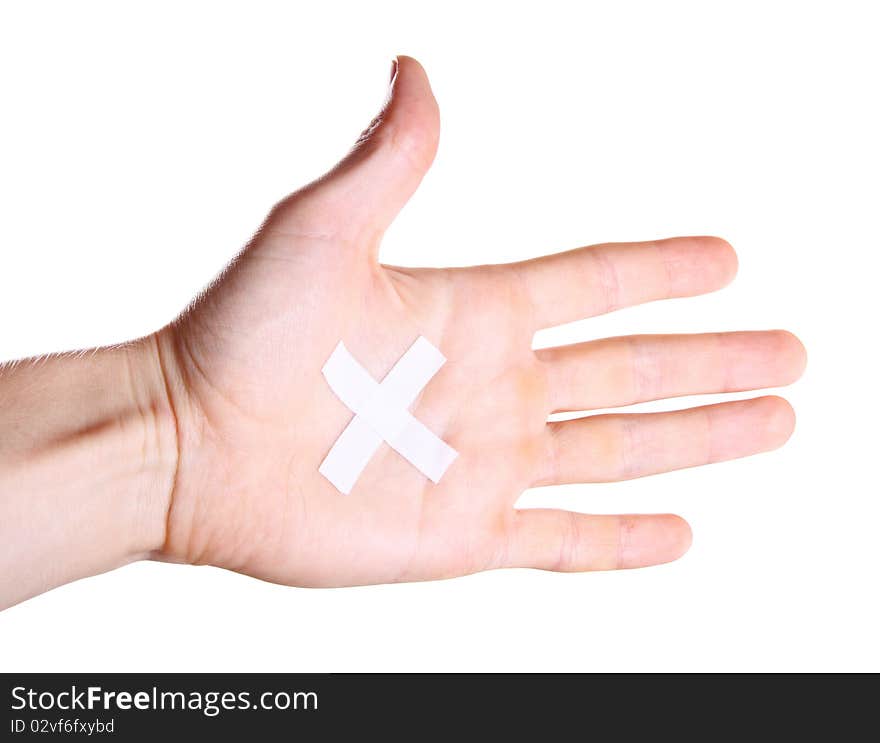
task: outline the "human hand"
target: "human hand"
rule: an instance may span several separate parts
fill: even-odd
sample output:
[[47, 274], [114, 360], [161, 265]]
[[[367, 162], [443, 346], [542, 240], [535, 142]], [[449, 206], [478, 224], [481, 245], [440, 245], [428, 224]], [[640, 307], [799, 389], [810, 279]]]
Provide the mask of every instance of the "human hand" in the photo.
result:
[[[645, 566], [676, 559], [690, 546], [689, 525], [675, 515], [595, 516], [556, 510], [513, 508], [523, 490], [538, 485], [619, 480], [761, 452], [781, 445], [791, 433], [795, 417], [788, 403], [774, 396], [654, 414], [603, 415], [547, 424], [551, 411], [600, 409], [675, 396], [773, 387], [795, 381], [804, 366], [804, 351], [796, 337], [781, 331], [683, 336], [631, 336], [533, 352], [532, 337], [538, 329], [648, 301], [711, 292], [730, 282], [736, 270], [736, 255], [723, 239], [701, 237], [596, 246], [510, 265], [428, 270], [382, 266], [377, 259], [382, 234], [418, 185], [436, 153], [438, 111], [423, 69], [413, 59], [399, 58], [386, 107], [340, 164], [323, 178], [280, 202], [244, 251], [196, 303], [154, 339], [174, 415], [179, 452], [160, 559], [221, 566], [275, 582], [305, 586], [331, 586], [443, 578], [499, 567], [528, 567], [571, 571]], [[339, 494], [317, 468], [352, 415], [329, 389], [320, 369], [340, 339], [376, 379], [380, 379], [419, 335], [427, 337], [449, 359], [410, 410], [460, 455], [436, 486], [384, 443], [348, 495]]]

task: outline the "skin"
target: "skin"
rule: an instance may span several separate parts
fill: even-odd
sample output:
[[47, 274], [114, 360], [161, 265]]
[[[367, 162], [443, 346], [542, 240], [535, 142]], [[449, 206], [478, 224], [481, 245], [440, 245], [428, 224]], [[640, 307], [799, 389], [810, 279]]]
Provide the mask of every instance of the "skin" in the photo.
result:
[[[170, 326], [128, 345], [7, 365], [0, 373], [0, 511], [0, 605], [8, 605], [62, 583], [144, 558], [220, 566], [263, 579], [297, 586], [336, 586], [445, 578], [494, 568], [525, 567], [562, 571], [632, 568], [673, 561], [688, 549], [692, 537], [687, 523], [675, 515], [593, 515], [546, 509], [514, 509], [521, 492], [532, 486], [620, 480], [754, 454], [783, 445], [793, 431], [794, 413], [788, 403], [774, 396], [663, 413], [598, 415], [548, 424], [549, 413], [607, 408], [684, 395], [749, 390], [791, 384], [802, 372], [806, 357], [800, 341], [785, 331], [625, 337], [532, 351], [535, 330], [640, 303], [715, 291], [731, 281], [738, 265], [734, 251], [719, 237], [682, 237], [643, 243], [599, 245], [514, 264], [448, 269], [407, 269], [378, 263], [381, 236], [415, 189], [436, 155], [439, 114], [424, 71], [415, 60], [401, 56], [394, 64], [388, 102], [345, 159], [325, 176], [277, 204], [251, 242], [214, 283]], [[461, 454], [436, 486], [384, 443], [347, 496], [342, 496], [316, 470], [351, 415], [326, 385], [319, 369], [340, 339], [375, 378], [380, 380], [419, 334], [428, 337], [449, 360], [410, 408], [414, 415]]]

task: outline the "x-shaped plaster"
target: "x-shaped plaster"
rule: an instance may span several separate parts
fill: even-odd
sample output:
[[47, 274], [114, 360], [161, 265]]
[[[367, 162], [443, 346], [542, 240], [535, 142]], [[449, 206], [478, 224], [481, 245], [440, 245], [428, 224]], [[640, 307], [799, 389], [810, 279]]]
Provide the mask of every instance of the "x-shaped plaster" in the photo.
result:
[[366, 465], [384, 441], [434, 482], [438, 482], [457, 455], [455, 451], [411, 415], [407, 409], [447, 359], [428, 340], [420, 336], [388, 373], [381, 383], [377, 383], [340, 342], [321, 370], [333, 392], [355, 415], [336, 441], [318, 470], [343, 494], [349, 493]]

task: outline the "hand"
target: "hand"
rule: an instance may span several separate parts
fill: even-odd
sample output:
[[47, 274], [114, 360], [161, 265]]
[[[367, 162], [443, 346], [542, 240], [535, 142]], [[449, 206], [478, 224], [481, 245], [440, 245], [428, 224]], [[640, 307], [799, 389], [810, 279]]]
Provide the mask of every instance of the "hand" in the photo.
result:
[[[516, 510], [513, 505], [523, 490], [538, 485], [619, 480], [753, 454], [780, 446], [792, 432], [794, 414], [784, 399], [769, 397], [657, 414], [603, 415], [547, 424], [551, 411], [599, 409], [682, 395], [748, 390], [791, 383], [804, 367], [804, 350], [795, 336], [782, 332], [615, 338], [534, 352], [530, 346], [535, 330], [643, 302], [715, 291], [734, 278], [735, 252], [722, 239], [703, 237], [595, 246], [517, 264], [429, 270], [383, 266], [376, 261], [382, 234], [418, 185], [436, 154], [439, 115], [424, 72], [416, 61], [402, 56], [395, 66], [388, 103], [347, 157], [328, 174], [277, 205], [249, 246], [182, 317], [155, 337], [176, 422], [179, 456], [160, 559], [218, 565], [272, 581], [305, 586], [329, 586], [443, 578], [504, 566], [573, 571], [644, 566], [676, 559], [690, 546], [689, 525], [673, 515], [594, 516], [555, 510]], [[425, 335], [449, 359], [411, 409], [416, 417], [461, 454], [436, 486], [384, 443], [347, 497], [339, 494], [317, 468], [351, 416], [323, 379], [320, 369], [340, 339], [375, 378], [380, 379], [419, 335]]]

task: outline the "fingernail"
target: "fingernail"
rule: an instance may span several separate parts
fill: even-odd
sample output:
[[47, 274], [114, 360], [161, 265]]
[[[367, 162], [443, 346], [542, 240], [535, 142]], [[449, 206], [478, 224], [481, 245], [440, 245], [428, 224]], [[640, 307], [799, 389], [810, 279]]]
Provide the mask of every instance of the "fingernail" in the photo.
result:
[[398, 59], [395, 57], [392, 61], [391, 71], [390, 76], [389, 82], [389, 86], [393, 86], [398, 69]]

